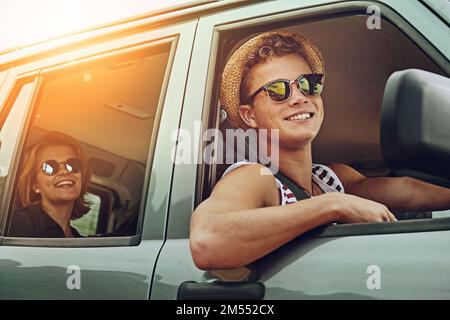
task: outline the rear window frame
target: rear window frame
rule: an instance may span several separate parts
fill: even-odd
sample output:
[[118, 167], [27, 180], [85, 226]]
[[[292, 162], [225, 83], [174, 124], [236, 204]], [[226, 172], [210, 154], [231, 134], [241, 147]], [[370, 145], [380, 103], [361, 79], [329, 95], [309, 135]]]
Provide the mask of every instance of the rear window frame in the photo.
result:
[[11, 169], [5, 184], [5, 191], [0, 206], [3, 210], [0, 216], [0, 231], [7, 231], [10, 222], [11, 212], [13, 206], [11, 202], [15, 197], [17, 182], [17, 172], [22, 162], [23, 152], [28, 137], [32, 117], [38, 108], [40, 98], [43, 92], [43, 83], [49, 79], [74, 70], [83, 70], [86, 66], [110, 59], [118, 59], [132, 55], [145, 55], [145, 50], [153, 48], [168, 46], [168, 57], [157, 107], [153, 126], [154, 130], [149, 143], [149, 153], [146, 165], [146, 173], [143, 186], [138, 218], [136, 234], [129, 236], [116, 236], [73, 238], [34, 238], [5, 236], [5, 232], [0, 233], [2, 246], [49, 247], [107, 247], [136, 246], [140, 244], [142, 239], [144, 216], [151, 171], [158, 133], [171, 71], [174, 61], [179, 36], [175, 34], [161, 38], [151, 39], [124, 48], [120, 47], [105, 51], [98, 52], [94, 55], [82, 56], [78, 59], [62, 65], [48, 65], [38, 70], [16, 77], [7, 101], [0, 113], [0, 127], [2, 127], [23, 85], [34, 79], [37, 83], [33, 93], [33, 97], [25, 116], [24, 126], [20, 129], [20, 133], [12, 159]]

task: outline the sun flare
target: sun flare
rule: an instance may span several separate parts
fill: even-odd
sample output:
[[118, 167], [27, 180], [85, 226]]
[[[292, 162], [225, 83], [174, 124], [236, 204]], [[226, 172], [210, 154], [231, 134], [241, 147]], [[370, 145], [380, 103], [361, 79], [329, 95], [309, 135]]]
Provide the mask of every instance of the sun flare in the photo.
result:
[[117, 20], [138, 15], [157, 9], [190, 2], [186, 0], [105, 0], [42, 0], [38, 1], [30, 0], [2, 0], [0, 6], [0, 30], [4, 30], [0, 34], [0, 51], [13, 47], [31, 44], [41, 41]]

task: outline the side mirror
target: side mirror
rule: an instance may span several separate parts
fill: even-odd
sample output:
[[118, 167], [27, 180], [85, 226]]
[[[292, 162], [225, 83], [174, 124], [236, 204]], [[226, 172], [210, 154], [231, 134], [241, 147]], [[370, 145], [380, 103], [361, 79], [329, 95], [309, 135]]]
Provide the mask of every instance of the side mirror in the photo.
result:
[[411, 69], [392, 73], [387, 82], [382, 103], [381, 118], [381, 145], [383, 156], [387, 164], [395, 174], [410, 176], [446, 187], [450, 187], [450, 79], [433, 73], [415, 69]]

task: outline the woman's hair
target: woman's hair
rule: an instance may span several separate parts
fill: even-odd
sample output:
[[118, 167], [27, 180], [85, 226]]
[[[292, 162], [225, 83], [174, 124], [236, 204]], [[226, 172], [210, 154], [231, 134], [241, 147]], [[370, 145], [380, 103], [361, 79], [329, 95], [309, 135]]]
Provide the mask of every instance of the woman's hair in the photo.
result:
[[18, 184], [18, 192], [21, 203], [24, 206], [28, 206], [34, 204], [40, 204], [41, 200], [41, 196], [33, 191], [32, 187], [35, 183], [36, 171], [36, 165], [35, 163], [37, 155], [43, 148], [50, 146], [67, 146], [73, 149], [78, 158], [81, 162], [81, 170], [82, 180], [80, 196], [75, 201], [72, 217], [72, 219], [77, 219], [81, 217], [90, 210], [90, 202], [84, 199], [87, 188], [87, 185], [90, 180], [91, 172], [88, 159], [82, 149], [79, 143], [73, 138], [65, 133], [55, 131], [47, 134], [38, 139], [28, 150], [25, 156], [24, 163]]

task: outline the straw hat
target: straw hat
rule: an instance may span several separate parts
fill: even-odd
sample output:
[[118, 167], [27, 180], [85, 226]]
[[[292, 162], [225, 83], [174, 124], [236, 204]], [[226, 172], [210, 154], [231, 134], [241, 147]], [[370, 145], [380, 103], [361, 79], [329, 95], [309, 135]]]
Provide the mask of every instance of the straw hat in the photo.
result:
[[313, 73], [325, 73], [324, 66], [324, 62], [320, 51], [307, 39], [300, 34], [284, 31], [275, 31], [261, 34], [252, 38], [243, 44], [240, 48], [235, 51], [227, 63], [222, 74], [222, 78], [220, 90], [220, 99], [222, 108], [227, 112], [227, 118], [234, 127], [241, 128], [245, 130], [249, 128], [241, 118], [239, 114], [239, 106], [241, 105], [240, 94], [241, 81], [244, 73], [245, 64], [250, 54], [257, 54], [261, 47], [267, 44], [267, 39], [273, 37], [289, 37], [291, 43], [293, 39], [299, 46], [299, 52], [309, 65]]

